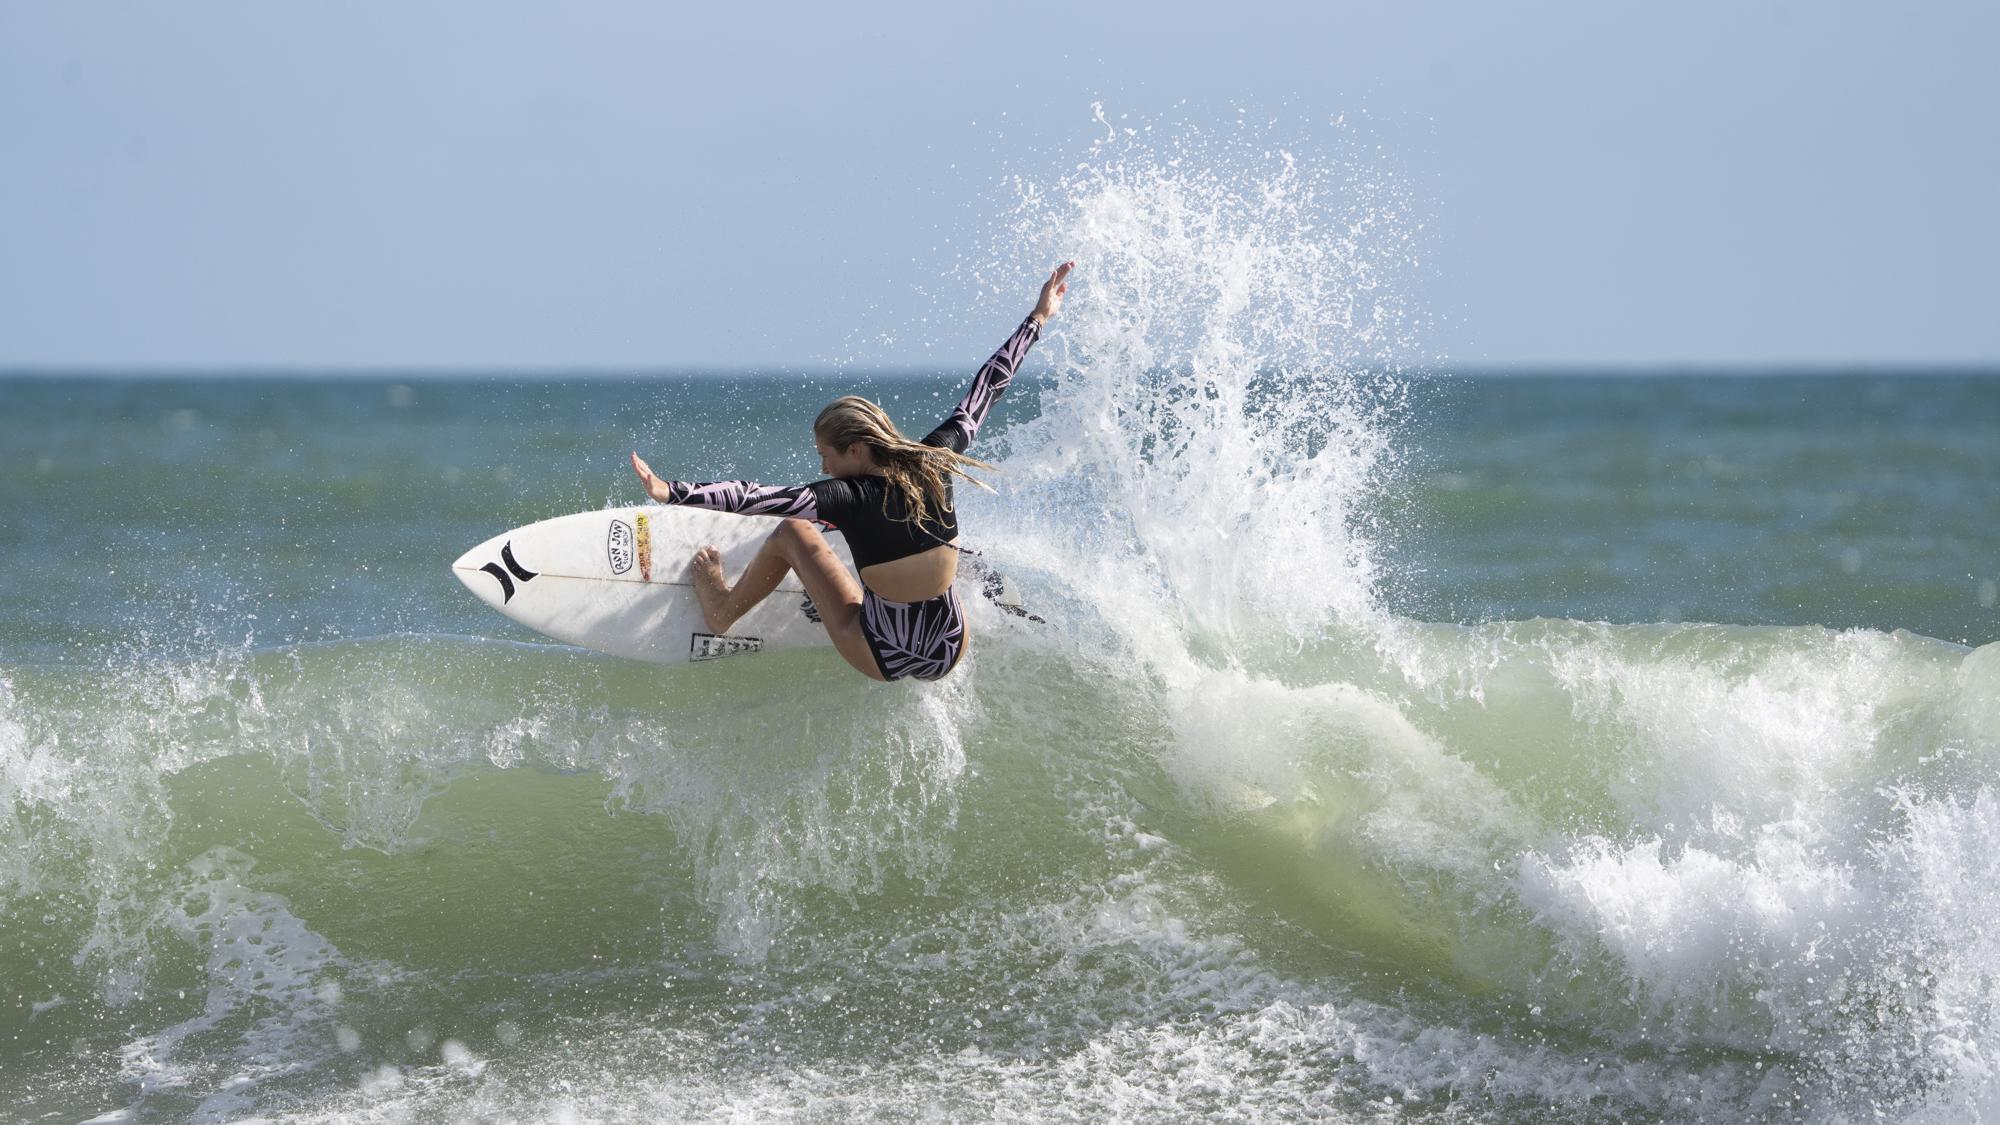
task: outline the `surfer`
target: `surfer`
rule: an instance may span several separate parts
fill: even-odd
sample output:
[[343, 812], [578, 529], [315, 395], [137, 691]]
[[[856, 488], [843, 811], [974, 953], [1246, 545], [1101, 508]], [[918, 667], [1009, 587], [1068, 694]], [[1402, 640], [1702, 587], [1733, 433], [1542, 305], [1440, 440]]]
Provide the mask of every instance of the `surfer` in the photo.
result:
[[[851, 665], [874, 680], [940, 679], [954, 668], [970, 643], [962, 606], [953, 586], [958, 564], [952, 475], [986, 487], [964, 469], [992, 467], [964, 453], [1048, 319], [1059, 311], [1074, 262], [1054, 269], [1031, 313], [978, 371], [966, 395], [942, 423], [917, 443], [902, 435], [879, 405], [854, 395], [839, 398], [819, 412], [812, 429], [826, 479], [803, 485], [775, 486], [746, 481], [696, 483], [661, 480], [634, 451], [631, 463], [653, 501], [731, 512], [786, 516], [732, 586], [727, 582], [716, 547], [703, 547], [690, 560], [696, 590], [708, 629], [723, 635], [741, 616], [773, 592], [788, 571], [797, 573], [836, 648]], [[859, 580], [842, 565], [815, 523], [832, 525], [848, 542]]]

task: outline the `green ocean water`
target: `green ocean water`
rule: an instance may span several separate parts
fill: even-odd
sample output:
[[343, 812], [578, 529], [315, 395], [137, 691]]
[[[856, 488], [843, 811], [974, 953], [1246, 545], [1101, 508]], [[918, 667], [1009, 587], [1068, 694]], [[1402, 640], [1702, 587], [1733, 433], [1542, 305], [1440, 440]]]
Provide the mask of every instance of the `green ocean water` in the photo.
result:
[[[2000, 374], [1976, 373], [1505, 376], [1417, 373], [1423, 321], [1402, 297], [1417, 217], [1386, 181], [1280, 150], [1190, 138], [1099, 149], [1060, 182], [1031, 185], [962, 272], [996, 294], [1064, 259], [1079, 263], [1069, 304], [979, 438], [997, 493], [960, 490], [963, 540], [1011, 578], [1038, 621], [972, 606], [972, 654], [942, 683], [872, 684], [822, 650], [659, 669], [546, 642], [484, 608], [447, 569], [460, 552], [513, 525], [639, 499], [627, 451], [680, 478], [810, 479], [812, 413], [837, 393], [867, 393], [917, 433], [950, 408], [980, 357], [955, 370], [550, 378], [0, 377], [0, 1120], [71, 1122], [1200, 1121], [1967, 1121], [2000, 1113], [2000, 535]], [[1005, 333], [1024, 310], [994, 295], [948, 311]]]

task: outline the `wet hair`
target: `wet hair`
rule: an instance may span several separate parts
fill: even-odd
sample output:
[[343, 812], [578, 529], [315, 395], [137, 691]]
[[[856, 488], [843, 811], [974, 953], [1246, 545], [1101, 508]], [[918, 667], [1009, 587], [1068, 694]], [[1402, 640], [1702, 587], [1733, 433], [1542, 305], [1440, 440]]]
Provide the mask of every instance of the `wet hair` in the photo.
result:
[[991, 492], [991, 487], [964, 471], [964, 465], [990, 470], [993, 466], [943, 447], [914, 442], [905, 437], [877, 404], [857, 396], [844, 396], [827, 405], [816, 417], [813, 427], [815, 438], [836, 450], [845, 451], [857, 442], [866, 445], [890, 486], [890, 493], [902, 497], [909, 522], [923, 522], [952, 509], [947, 485], [953, 473]]

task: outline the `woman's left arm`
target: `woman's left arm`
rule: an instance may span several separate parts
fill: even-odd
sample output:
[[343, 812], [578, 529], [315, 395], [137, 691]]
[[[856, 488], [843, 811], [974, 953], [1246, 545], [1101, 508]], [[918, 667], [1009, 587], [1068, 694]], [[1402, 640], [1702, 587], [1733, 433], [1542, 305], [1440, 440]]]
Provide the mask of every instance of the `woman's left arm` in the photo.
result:
[[970, 388], [949, 416], [923, 440], [923, 444], [945, 447], [962, 454], [972, 441], [987, 415], [1003, 394], [1030, 347], [1038, 340], [1044, 323], [1058, 312], [1067, 287], [1066, 279], [1075, 264], [1066, 262], [1055, 269], [1041, 291], [1035, 308], [977, 372]]

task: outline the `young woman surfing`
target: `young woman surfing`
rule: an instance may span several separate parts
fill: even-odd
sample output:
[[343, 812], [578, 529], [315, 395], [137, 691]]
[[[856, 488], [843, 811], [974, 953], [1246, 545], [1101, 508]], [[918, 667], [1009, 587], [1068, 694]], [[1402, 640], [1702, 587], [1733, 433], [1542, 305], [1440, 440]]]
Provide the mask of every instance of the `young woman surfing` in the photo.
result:
[[[1049, 318], [1059, 312], [1073, 263], [1063, 263], [1042, 287], [1036, 307], [977, 373], [968, 392], [951, 414], [918, 443], [904, 437], [878, 405], [856, 396], [842, 397], [821, 410], [812, 429], [826, 479], [803, 485], [774, 486], [745, 481], [698, 483], [660, 480], [634, 451], [631, 464], [654, 501], [733, 512], [785, 516], [732, 587], [714, 546], [702, 548], [691, 560], [694, 582], [708, 628], [720, 634], [776, 588], [788, 570], [798, 574], [838, 652], [854, 667], [874, 680], [940, 679], [954, 668], [970, 644], [962, 606], [952, 584], [957, 574], [957, 520], [951, 495], [953, 474], [980, 484], [964, 467], [990, 467], [963, 454]], [[843, 566], [813, 522], [827, 522], [846, 537], [860, 580]]]

